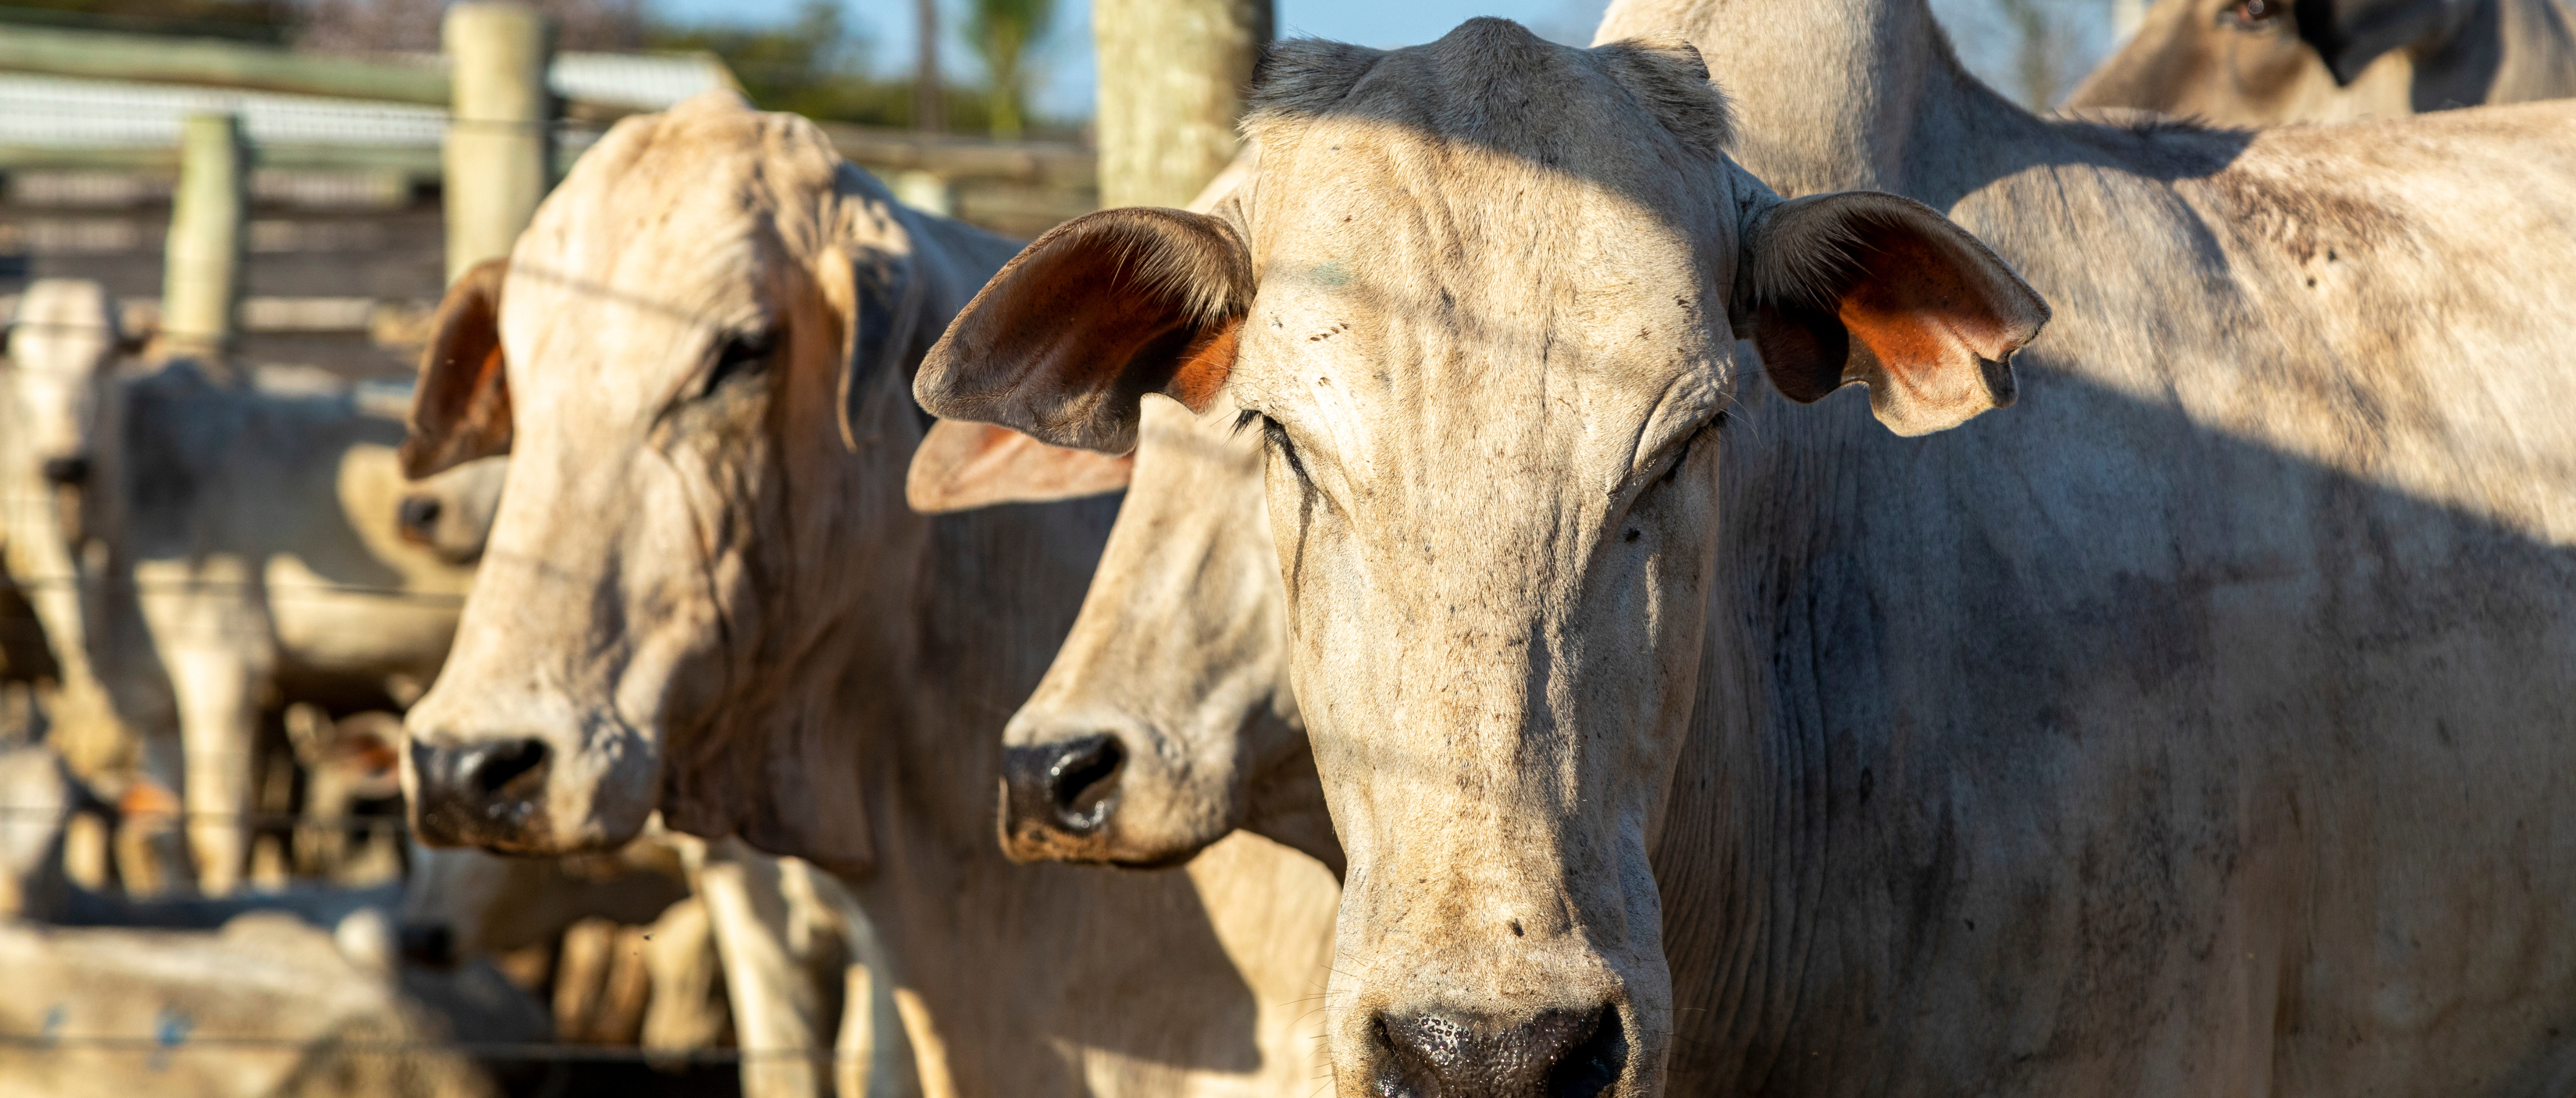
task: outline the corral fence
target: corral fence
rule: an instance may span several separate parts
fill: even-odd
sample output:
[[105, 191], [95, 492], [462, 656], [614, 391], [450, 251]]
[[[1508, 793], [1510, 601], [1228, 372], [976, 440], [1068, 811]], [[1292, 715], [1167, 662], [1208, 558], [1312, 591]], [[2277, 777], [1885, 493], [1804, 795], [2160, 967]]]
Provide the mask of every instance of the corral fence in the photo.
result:
[[[473, 210], [471, 175], [529, 170], [487, 146], [522, 134], [545, 151], [542, 176], [556, 179], [619, 118], [734, 82], [711, 55], [551, 54], [536, 110], [496, 111], [458, 99], [479, 81], [449, 55], [355, 58], [307, 55], [278, 47], [0, 24], [0, 314], [24, 283], [42, 277], [96, 278], [128, 305], [133, 321], [168, 322], [170, 260], [189, 116], [233, 115], [240, 144], [240, 264], [231, 345], [242, 362], [314, 366], [345, 377], [408, 377], [426, 319], [451, 273], [470, 263], [451, 238], [465, 221], [492, 220], [507, 234], [517, 227]], [[1024, 238], [1097, 207], [1096, 157], [1071, 142], [1001, 141], [827, 123], [823, 127], [843, 155], [885, 179], [908, 203]]]

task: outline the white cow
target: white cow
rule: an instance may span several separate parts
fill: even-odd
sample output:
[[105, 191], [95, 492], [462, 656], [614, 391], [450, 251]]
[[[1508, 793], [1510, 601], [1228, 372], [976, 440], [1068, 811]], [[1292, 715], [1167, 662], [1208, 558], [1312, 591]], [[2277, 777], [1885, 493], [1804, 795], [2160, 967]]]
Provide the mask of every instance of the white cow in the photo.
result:
[[135, 376], [118, 376], [113, 303], [93, 284], [38, 284], [25, 295], [13, 343], [15, 405], [33, 445], [10, 444], [12, 499], [40, 489], [53, 506], [15, 508], [9, 519], [11, 572], [27, 589], [66, 672], [66, 752], [89, 771], [117, 751], [94, 746], [99, 739], [137, 745], [139, 773], [180, 795], [202, 891], [222, 896], [241, 880], [256, 733], [264, 714], [290, 695], [354, 708], [435, 676], [472, 573], [400, 538], [396, 527], [401, 421], [345, 389], [282, 392], [241, 381], [215, 367], [181, 360]]
[[2523, 102], [2576, 96], [2576, 17], [2562, 0], [2163, 0], [2152, 7], [2134, 35], [2077, 87], [2064, 105], [2071, 109], [2118, 107], [2154, 110], [2223, 125], [2251, 126], [2383, 118], [2482, 104]]
[[[805, 122], [706, 98], [621, 123], [544, 203], [498, 286], [452, 291], [416, 407], [415, 470], [508, 450], [512, 467], [454, 659], [410, 716], [405, 778], [424, 837], [541, 854], [622, 844], [658, 809], [675, 829], [801, 856], [841, 877], [881, 944], [864, 955], [882, 1024], [901, 1026], [910, 1077], [925, 1094], [1301, 1094], [1312, 1086], [1311, 1030], [1299, 1027], [1329, 938], [1329, 875], [1309, 858], [1250, 837], [1223, 844], [1182, 873], [1126, 876], [1009, 864], [992, 845], [990, 794], [1000, 765], [996, 723], [1036, 680], [1098, 555], [1109, 508], [1076, 503], [926, 520], [904, 506], [906, 473], [927, 425], [908, 395], [910, 370], [943, 322], [1015, 246], [958, 223], [904, 209]], [[966, 438], [962, 460], [1009, 460]]]
[[[1267, 436], [1270, 515], [1288, 596], [1293, 678], [1349, 865], [1328, 1026], [1340, 1094], [2565, 1092], [2576, 1069], [2559, 1017], [2576, 993], [2576, 943], [2549, 930], [2576, 893], [2576, 860], [2546, 824], [2576, 778], [2566, 666], [2576, 654], [2572, 375], [2557, 368], [2576, 310], [2576, 106], [2524, 106], [2257, 134], [2035, 120], [1961, 74], [1920, 0], [1616, 5], [1602, 37], [1686, 30], [1741, 98], [1740, 128], [1672, 38], [1569, 51], [1492, 20], [1411, 51], [1285, 44], [1257, 98], [1263, 166], [1231, 216], [1119, 210], [1070, 223], [1034, 244], [959, 317], [920, 375], [925, 406], [1107, 451], [1132, 445], [1141, 391], [1246, 409]], [[1912, 202], [1832, 189], [1877, 183], [1938, 202], [1996, 253]], [[2019, 396], [2022, 407], [1937, 439], [1894, 439], [1946, 427]], [[2031, 345], [2046, 311], [1996, 255], [2048, 293], [2061, 319]], [[1790, 412], [1857, 379], [1869, 394]]]

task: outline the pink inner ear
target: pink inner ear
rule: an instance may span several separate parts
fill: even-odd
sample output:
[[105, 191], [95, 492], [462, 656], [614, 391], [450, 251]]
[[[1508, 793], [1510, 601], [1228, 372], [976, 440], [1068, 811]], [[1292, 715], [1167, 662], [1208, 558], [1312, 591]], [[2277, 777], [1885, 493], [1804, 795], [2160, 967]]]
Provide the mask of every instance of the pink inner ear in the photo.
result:
[[1132, 455], [1113, 456], [1049, 445], [1006, 427], [943, 419], [934, 425], [917, 450], [908, 474], [907, 500], [916, 511], [929, 515], [1006, 503], [1065, 500], [1125, 489], [1132, 471]]

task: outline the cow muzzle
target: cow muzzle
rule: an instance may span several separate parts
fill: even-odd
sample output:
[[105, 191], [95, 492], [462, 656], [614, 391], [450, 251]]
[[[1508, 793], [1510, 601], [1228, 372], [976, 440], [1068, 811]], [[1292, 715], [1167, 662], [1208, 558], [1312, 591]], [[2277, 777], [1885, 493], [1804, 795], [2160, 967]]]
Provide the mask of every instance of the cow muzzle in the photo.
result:
[[549, 852], [551, 830], [544, 805], [553, 754], [543, 741], [531, 738], [445, 747], [414, 742], [408, 755], [416, 780], [412, 810], [415, 834], [432, 846], [475, 846], [503, 852], [532, 853]]
[[402, 540], [423, 547], [436, 546], [437, 527], [444, 511], [443, 502], [434, 495], [415, 493], [402, 498], [397, 507], [397, 530]]
[[1590, 1011], [1553, 1009], [1510, 1020], [1443, 1011], [1379, 1015], [1370, 1026], [1375, 1065], [1369, 1093], [1394, 1098], [1594, 1098], [1615, 1093], [1631, 1055], [1625, 1027], [1617, 1007], [1606, 1004]]
[[1004, 849], [1015, 861], [1057, 860], [1087, 862], [1106, 861], [1106, 831], [1117, 804], [1128, 752], [1116, 736], [1100, 734], [1042, 745], [1008, 748], [1004, 761], [1001, 832]]

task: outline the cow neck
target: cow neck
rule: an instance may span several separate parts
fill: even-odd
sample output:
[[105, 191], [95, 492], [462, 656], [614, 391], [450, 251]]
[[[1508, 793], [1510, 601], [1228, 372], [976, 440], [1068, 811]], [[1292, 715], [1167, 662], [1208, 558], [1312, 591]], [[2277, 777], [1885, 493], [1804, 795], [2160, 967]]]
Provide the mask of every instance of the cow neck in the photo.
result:
[[[1891, 803], [1902, 803], [1890, 751], [1925, 714], [1890, 712], [1877, 582], [1904, 571], [1869, 529], [1900, 469], [1924, 462], [1922, 440], [1896, 439], [1850, 406], [1793, 407], [1764, 384], [1745, 385], [1720, 464], [1719, 548], [1693, 734], [1678, 759], [1656, 864], [1672, 971], [1717, 974], [1701, 987], [1675, 980], [1674, 1093], [1816, 1089], [1816, 1079], [1878, 1078], [1913, 1054], [1898, 1040], [1833, 1045], [1834, 1068], [1813, 1064], [1820, 1032], [1886, 1032], [1945, 931], [1920, 921], [1942, 901], [1939, 875], [1889, 863], [1889, 843]], [[1736, 110], [1736, 161], [1785, 197], [1857, 189], [1890, 190], [1948, 212], [2051, 296], [2088, 274], [2050, 261], [2058, 241], [2015, 211], [2077, 203], [2070, 192], [2167, 188], [2174, 170], [2137, 166], [2161, 155], [2156, 134], [2034, 116], [1967, 75], [1924, 1], [1620, 0], [1606, 15], [1596, 41], [1678, 33], [1696, 46]], [[2058, 325], [2044, 353], [2021, 356], [2021, 369], [2085, 370], [2071, 325]], [[1925, 858], [1938, 865], [1957, 823], [1929, 805]], [[2120, 244], [2096, 239], [2088, 247], [2118, 253]], [[1901, 955], [1883, 957], [1891, 930]]]

